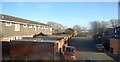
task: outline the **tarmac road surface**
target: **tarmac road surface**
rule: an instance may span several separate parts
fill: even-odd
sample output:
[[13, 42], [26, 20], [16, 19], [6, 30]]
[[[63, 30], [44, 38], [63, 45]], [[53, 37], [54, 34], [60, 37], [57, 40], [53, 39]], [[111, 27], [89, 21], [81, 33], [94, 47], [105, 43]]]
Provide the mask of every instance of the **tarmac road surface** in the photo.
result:
[[90, 38], [81, 38], [76, 37], [72, 38], [69, 44], [71, 46], [75, 46], [77, 51], [76, 52], [76, 60], [100, 60], [98, 61], [102, 60], [100, 61], [105, 60], [113, 61], [113, 58], [112, 58], [105, 53], [97, 52], [96, 53], [95, 45], [94, 41]]

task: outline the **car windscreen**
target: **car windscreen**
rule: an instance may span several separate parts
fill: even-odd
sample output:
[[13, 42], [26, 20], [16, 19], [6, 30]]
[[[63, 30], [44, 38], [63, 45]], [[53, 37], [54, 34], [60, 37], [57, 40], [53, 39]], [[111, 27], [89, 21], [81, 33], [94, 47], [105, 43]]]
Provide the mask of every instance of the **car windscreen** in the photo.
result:
[[102, 47], [103, 49], [103, 46], [101, 45], [97, 45], [97, 47]]
[[75, 50], [72, 48], [66, 48], [66, 52], [73, 52]]

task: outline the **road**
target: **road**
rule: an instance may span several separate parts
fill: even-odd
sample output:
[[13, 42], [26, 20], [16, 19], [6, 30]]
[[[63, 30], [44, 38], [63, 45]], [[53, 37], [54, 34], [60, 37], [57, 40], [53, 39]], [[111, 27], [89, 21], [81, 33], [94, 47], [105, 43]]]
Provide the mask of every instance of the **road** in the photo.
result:
[[71, 42], [70, 43], [71, 46], [75, 46], [77, 51], [76, 52], [76, 60], [87, 60], [85, 59], [90, 60], [88, 59], [95, 60], [113, 60], [111, 57], [104, 53], [96, 52], [94, 51], [96, 51], [95, 46], [95, 45], [94, 41], [90, 38], [72, 38]]

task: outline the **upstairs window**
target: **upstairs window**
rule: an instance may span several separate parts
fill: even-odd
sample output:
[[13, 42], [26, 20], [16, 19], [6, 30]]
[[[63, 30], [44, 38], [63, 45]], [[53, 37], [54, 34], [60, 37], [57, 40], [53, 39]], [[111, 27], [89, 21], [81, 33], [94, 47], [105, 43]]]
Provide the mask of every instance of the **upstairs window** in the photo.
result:
[[1, 17], [4, 18], [4, 16]]
[[48, 27], [45, 27], [45, 29], [48, 29]]
[[40, 26], [37, 27], [40, 28]]
[[42, 25], [41, 28], [42, 29], [43, 29]]
[[22, 26], [26, 28], [27, 26], [27, 24], [25, 24]]
[[7, 37], [4, 37], [4, 39], [7, 39]]
[[29, 28], [32, 28], [32, 25], [29, 25]]
[[20, 24], [15, 24], [15, 31], [20, 31]]
[[50, 31], [52, 31], [52, 28], [50, 28]]
[[36, 26], [34, 26], [34, 31], [36, 31]]
[[6, 22], [6, 26], [12, 26], [12, 23], [8, 22]]
[[46, 29], [46, 27], [43, 27], [43, 29]]

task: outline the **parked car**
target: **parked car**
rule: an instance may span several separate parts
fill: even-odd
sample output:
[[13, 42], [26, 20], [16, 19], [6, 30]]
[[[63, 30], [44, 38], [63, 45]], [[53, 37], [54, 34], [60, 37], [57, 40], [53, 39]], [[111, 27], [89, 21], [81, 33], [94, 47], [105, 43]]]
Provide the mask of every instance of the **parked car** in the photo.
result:
[[105, 49], [103, 45], [101, 44], [96, 44], [96, 51], [99, 52], [105, 52]]
[[68, 46], [65, 48], [64, 55], [64, 59], [67, 60], [75, 60], [76, 58], [76, 48], [73, 46]]

